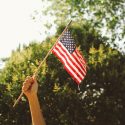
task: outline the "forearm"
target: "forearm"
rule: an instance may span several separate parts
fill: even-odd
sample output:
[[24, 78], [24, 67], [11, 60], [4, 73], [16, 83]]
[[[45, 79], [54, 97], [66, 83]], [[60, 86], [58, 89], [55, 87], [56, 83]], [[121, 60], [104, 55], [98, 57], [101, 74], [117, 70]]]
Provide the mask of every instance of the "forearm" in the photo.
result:
[[33, 125], [45, 125], [45, 121], [43, 117], [42, 111], [41, 111], [38, 99], [37, 94], [34, 94], [30, 97], [28, 97], [30, 108], [32, 120]]

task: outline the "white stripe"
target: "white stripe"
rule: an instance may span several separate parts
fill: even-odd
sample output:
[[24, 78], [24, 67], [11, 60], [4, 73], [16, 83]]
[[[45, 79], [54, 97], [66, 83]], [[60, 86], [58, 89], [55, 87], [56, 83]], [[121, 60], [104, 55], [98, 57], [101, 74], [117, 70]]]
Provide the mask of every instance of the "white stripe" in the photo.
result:
[[64, 64], [70, 71], [79, 82], [81, 82], [82, 78], [81, 80], [74, 72], [73, 70], [72, 72], [72, 70], [67, 63], [63, 57], [64, 56], [61, 56], [59, 52], [57, 51], [59, 50], [54, 49], [56, 50], [54, 50], [57, 55], [63, 60]]
[[54, 50], [58, 56], [62, 59], [64, 63], [69, 70], [80, 83], [81, 81], [79, 78], [72, 70], [67, 64], [65, 60], [59, 53], [55, 48]]
[[[73, 61], [82, 71], [84, 74], [85, 75], [86, 74], [84, 70], [82, 68], [73, 57], [72, 55], [71, 57], [71, 55], [61, 42], [57, 42], [61, 45], [59, 46], [62, 46], [65, 51], [66, 51], [68, 55]], [[77, 57], [78, 61], [79, 59], [77, 56], [77, 55], [74, 56]], [[81, 63], [81, 62], [80, 61], [80, 63]]]
[[85, 71], [83, 72], [86, 72], [86, 64], [85, 63], [83, 64], [79, 59], [77, 55], [75, 54], [77, 53], [73, 53], [73, 54], [77, 59], [79, 62], [80, 63], [81, 63], [81, 66], [82, 64]]
[[84, 59], [81, 54], [80, 54], [78, 50], [76, 50], [76, 52], [80, 58], [80, 59], [84, 65], [86, 63]]
[[61, 52], [63, 54], [67, 60], [67, 61], [74, 70], [80, 75], [81, 79], [85, 78], [84, 77], [79, 71], [73, 64], [69, 59], [69, 57], [67, 57], [67, 56], [63, 50], [58, 46], [56, 46]]
[[[76, 55], [76, 52], [75, 52], [72, 54], [77, 60], [80, 63], [79, 65], [81, 68], [84, 74], [86, 74], [86, 68], [85, 65], [80, 61], [80, 58]], [[80, 64], [82, 64], [80, 65]], [[82, 65], [82, 66], [81, 66]]]

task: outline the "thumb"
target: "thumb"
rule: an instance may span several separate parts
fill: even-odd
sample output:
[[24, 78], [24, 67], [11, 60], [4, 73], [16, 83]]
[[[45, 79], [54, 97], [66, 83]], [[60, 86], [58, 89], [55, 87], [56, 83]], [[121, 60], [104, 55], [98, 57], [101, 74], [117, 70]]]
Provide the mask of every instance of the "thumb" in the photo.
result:
[[38, 82], [37, 81], [36, 75], [33, 75], [32, 77], [34, 82]]

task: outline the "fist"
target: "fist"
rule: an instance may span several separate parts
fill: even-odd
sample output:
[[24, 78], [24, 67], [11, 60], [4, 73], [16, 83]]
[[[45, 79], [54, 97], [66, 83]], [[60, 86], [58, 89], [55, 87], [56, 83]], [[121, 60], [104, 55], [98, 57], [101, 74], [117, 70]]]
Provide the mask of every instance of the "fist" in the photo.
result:
[[37, 94], [38, 88], [38, 84], [35, 76], [32, 77], [28, 76], [27, 77], [23, 84], [22, 89], [23, 92], [27, 97], [28, 98], [32, 97], [33, 94]]

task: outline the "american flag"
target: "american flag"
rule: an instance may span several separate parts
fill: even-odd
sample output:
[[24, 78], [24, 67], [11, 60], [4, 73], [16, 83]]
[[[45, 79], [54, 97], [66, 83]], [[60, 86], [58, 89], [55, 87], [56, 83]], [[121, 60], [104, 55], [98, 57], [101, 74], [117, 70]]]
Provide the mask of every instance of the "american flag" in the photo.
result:
[[84, 58], [77, 48], [75, 42], [75, 41], [71, 35], [70, 31], [66, 30], [65, 32], [53, 48], [52, 51], [52, 53], [56, 56], [57, 56], [64, 66], [64, 69], [70, 74], [74, 81], [76, 81], [77, 84], [80, 84], [82, 80], [83, 80], [85, 76], [87, 71], [86, 67], [86, 62]]

